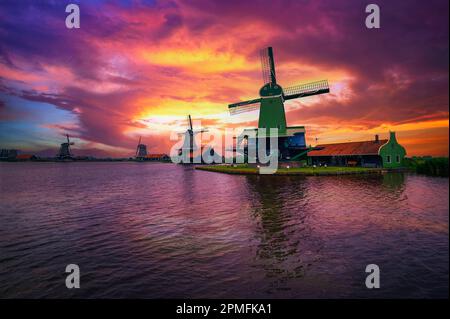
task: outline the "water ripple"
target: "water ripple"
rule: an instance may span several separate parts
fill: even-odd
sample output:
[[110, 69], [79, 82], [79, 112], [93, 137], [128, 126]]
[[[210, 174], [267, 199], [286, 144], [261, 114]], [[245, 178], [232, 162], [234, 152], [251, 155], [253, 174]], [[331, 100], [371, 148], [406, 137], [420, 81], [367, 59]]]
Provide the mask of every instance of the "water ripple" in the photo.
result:
[[[122, 298], [187, 298], [204, 297], [231, 298], [242, 297], [255, 298], [392, 297], [415, 298], [448, 296], [448, 179], [402, 174], [389, 174], [377, 176], [295, 177], [260, 176], [231, 176], [195, 170], [191, 168], [168, 164], [126, 163], [1, 163], [0, 262], [0, 298]], [[369, 291], [364, 285], [366, 264], [377, 263], [383, 271], [383, 289]], [[82, 290], [65, 289], [65, 265], [76, 262], [81, 268]]]

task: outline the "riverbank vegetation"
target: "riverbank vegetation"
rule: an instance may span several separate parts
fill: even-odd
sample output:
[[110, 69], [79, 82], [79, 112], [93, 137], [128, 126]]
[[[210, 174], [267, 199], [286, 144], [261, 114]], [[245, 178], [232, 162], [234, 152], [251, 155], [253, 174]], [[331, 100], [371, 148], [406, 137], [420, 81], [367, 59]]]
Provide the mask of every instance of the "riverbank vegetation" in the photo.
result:
[[409, 169], [413, 170], [419, 174], [423, 174], [433, 176], [449, 177], [449, 159], [446, 157], [438, 157], [434, 158], [430, 157], [413, 157], [411, 158], [405, 158], [405, 166]]

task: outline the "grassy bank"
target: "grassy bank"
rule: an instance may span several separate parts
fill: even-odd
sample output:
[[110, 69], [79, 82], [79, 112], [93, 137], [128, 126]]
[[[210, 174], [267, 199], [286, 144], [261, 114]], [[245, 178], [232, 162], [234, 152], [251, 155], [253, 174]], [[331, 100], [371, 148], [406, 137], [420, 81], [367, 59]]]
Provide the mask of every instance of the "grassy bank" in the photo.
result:
[[405, 158], [405, 166], [410, 169], [413, 170], [419, 174], [423, 174], [433, 176], [449, 177], [449, 159], [443, 157], [439, 158], [423, 157], [414, 157], [412, 158]]
[[[372, 168], [356, 167], [315, 167], [317, 168], [309, 167], [302, 167], [300, 168], [296, 167], [294, 168], [279, 168], [274, 175], [335, 175], [354, 174], [377, 173], [381, 172], [381, 169]], [[215, 172], [231, 174], [259, 174], [259, 169], [256, 167], [251, 167], [247, 165], [243, 164], [234, 166], [224, 165], [198, 166], [197, 165], [196, 169]]]

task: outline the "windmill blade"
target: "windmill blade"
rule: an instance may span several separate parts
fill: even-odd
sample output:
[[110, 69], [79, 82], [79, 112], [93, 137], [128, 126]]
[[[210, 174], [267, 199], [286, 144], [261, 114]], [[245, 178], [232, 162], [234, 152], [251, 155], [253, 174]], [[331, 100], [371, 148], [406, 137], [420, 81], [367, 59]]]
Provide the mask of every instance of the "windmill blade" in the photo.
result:
[[136, 148], [136, 152], [135, 155], [137, 158], [139, 150], [139, 146], [141, 143], [141, 138], [142, 138], [140, 135], [139, 139], [138, 144]]
[[303, 97], [321, 94], [329, 92], [329, 86], [327, 80], [323, 80], [300, 85], [288, 87], [283, 89], [284, 100], [288, 100]]
[[260, 51], [261, 66], [262, 70], [263, 83], [266, 84], [267, 84], [271, 82], [270, 70], [270, 66], [268, 54], [267, 49], [264, 49]]
[[203, 129], [194, 131], [192, 132], [195, 134], [208, 132], [208, 130], [206, 129]]
[[260, 52], [261, 63], [263, 79], [264, 84], [266, 84], [271, 83], [276, 84], [276, 78], [274, 60], [273, 55], [273, 51], [272, 47], [267, 47], [269, 48], [262, 49]]
[[192, 131], [189, 129], [186, 130], [182, 132], [177, 132], [175, 133], [179, 136], [185, 136], [187, 134], [191, 135], [195, 132], [193, 131]]
[[271, 83], [276, 84], [276, 80], [275, 67], [274, 60], [273, 51], [272, 47], [269, 47], [268, 50], [269, 61], [270, 69]]
[[251, 111], [256, 110], [260, 107], [260, 105], [261, 99], [260, 98], [236, 103], [232, 104], [229, 105], [229, 111], [231, 115], [233, 115]]
[[73, 143], [75, 142], [70, 142], [69, 134], [66, 134], [67, 142], [67, 151], [69, 156], [71, 156], [71, 151], [70, 146], [75, 144]]
[[193, 129], [191, 116], [189, 114], [188, 117], [189, 128], [192, 132]]

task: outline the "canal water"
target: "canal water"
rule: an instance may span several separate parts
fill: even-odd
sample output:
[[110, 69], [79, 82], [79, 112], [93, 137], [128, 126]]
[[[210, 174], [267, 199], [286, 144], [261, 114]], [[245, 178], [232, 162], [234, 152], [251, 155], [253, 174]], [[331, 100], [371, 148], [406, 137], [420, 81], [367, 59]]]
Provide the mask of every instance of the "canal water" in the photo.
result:
[[[87, 163], [1, 163], [0, 254], [0, 298], [303, 298], [411, 298], [448, 297], [449, 245], [448, 229], [449, 213], [449, 179], [401, 173], [381, 175], [288, 177], [264, 176], [239, 176], [200, 171], [172, 164], [91, 162]], [[68, 290], [65, 285], [65, 266], [77, 263], [81, 272], [81, 288]], [[367, 289], [365, 283], [365, 266], [376, 263], [380, 269], [380, 289]]]

